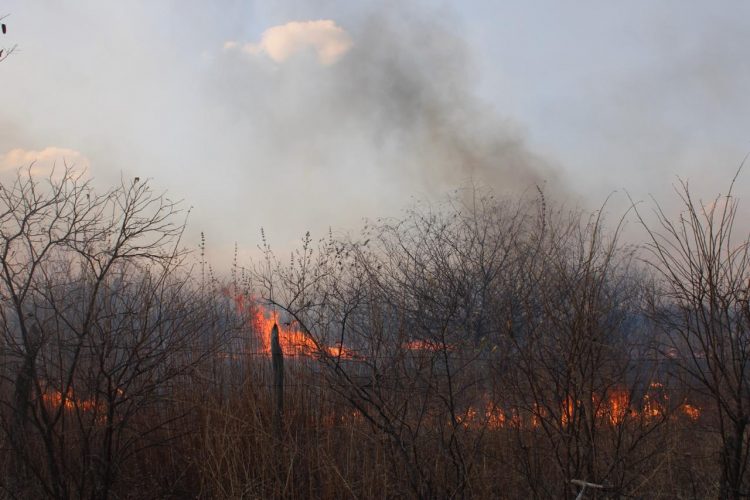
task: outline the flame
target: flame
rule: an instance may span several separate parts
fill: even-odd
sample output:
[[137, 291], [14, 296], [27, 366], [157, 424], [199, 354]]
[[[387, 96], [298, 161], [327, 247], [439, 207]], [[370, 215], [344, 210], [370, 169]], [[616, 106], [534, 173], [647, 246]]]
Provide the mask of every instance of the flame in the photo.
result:
[[615, 389], [610, 392], [608, 397], [603, 402], [596, 396], [593, 397], [593, 402], [596, 409], [596, 417], [602, 419], [608, 420], [610, 424], [617, 426], [623, 423], [627, 417], [637, 417], [637, 413], [631, 406], [630, 393], [622, 389]]
[[621, 390], [616, 390], [609, 396], [607, 411], [608, 409], [608, 417], [611, 424], [616, 425], [622, 424], [629, 413], [632, 414], [630, 411], [630, 395], [627, 391]]
[[455, 416], [456, 423], [463, 426], [465, 428], [476, 427], [477, 423], [478, 416], [479, 414], [475, 408], [471, 406], [469, 406], [464, 414], [460, 414]]
[[296, 322], [283, 323], [279, 321], [278, 312], [267, 309], [257, 301], [243, 295], [239, 295], [234, 298], [237, 309], [249, 315], [249, 322], [258, 336], [260, 350], [269, 357], [271, 353], [270, 344], [271, 346], [270, 336], [274, 323], [279, 327], [279, 339], [283, 354], [290, 357], [303, 356], [313, 357], [323, 354], [336, 358], [355, 359], [357, 356], [355, 352], [339, 344], [328, 346], [317, 342], [308, 334], [298, 328]]
[[[245, 295], [238, 295], [234, 298], [238, 311], [248, 314], [250, 323], [257, 334], [261, 352], [270, 357], [270, 333], [275, 323], [279, 328], [279, 338], [284, 356], [319, 356], [323, 354], [333, 357], [349, 359], [362, 359], [355, 351], [338, 344], [330, 346], [317, 342], [308, 334], [296, 326], [295, 322], [279, 323], [277, 313], [265, 307], [256, 300]], [[630, 391], [619, 388], [610, 391], [604, 397], [593, 395], [592, 400], [595, 417], [614, 426], [624, 425], [628, 419], [650, 420], [667, 417], [669, 397], [662, 383], [656, 381], [649, 383], [647, 391], [639, 401], [632, 401]], [[502, 408], [491, 401], [486, 403], [484, 411], [468, 405], [465, 412], [456, 416], [456, 423], [465, 428], [477, 428], [481, 426], [491, 429], [514, 428], [539, 428], [543, 420], [550, 417], [545, 408], [535, 405], [530, 412], [530, 418], [522, 417], [518, 408]], [[565, 429], [575, 420], [575, 413], [582, 408], [582, 402], [568, 395], [562, 401], [560, 406], [559, 425]], [[401, 344], [402, 349], [413, 351], [425, 351], [454, 350], [455, 346], [429, 340], [414, 339]], [[678, 408], [683, 415], [694, 422], [700, 418], [701, 409], [685, 400]], [[66, 398], [66, 408], [76, 405], [71, 398]], [[362, 417], [356, 412], [351, 415], [356, 419]], [[335, 419], [328, 423], [334, 424]]]
[[496, 405], [488, 402], [485, 412], [485, 416], [488, 428], [493, 429], [499, 429], [504, 427], [506, 423], [506, 416], [504, 411]]
[[[623, 389], [611, 390], [603, 400], [596, 394], [592, 398], [596, 419], [617, 426], [625, 424], [628, 419], [641, 419], [647, 421], [667, 416], [667, 403], [669, 398], [660, 382], [649, 383], [649, 389], [640, 401], [633, 401], [629, 392]], [[488, 429], [518, 428], [531, 429], [539, 428], [544, 420], [550, 416], [543, 406], [534, 403], [528, 418], [522, 418], [518, 408], [511, 408], [506, 411], [495, 403], [487, 402], [482, 420], [480, 413], [471, 405], [464, 413], [456, 417], [456, 421], [465, 428], [479, 428], [484, 426]], [[567, 395], [560, 404], [559, 424], [563, 428], [568, 427], [575, 419], [575, 413], [581, 409], [581, 402]], [[679, 411], [694, 423], [701, 417], [701, 409], [685, 400], [679, 407]]]
[[251, 321], [259, 335], [262, 351], [270, 356], [270, 333], [275, 323], [279, 329], [279, 339], [284, 356], [312, 356], [324, 353], [332, 357], [339, 357], [349, 359], [355, 358], [355, 353], [339, 344], [328, 346], [317, 343], [312, 337], [296, 327], [294, 322], [283, 324], [278, 324], [276, 312], [270, 314], [258, 307]]
[[69, 389], [64, 398], [62, 392], [55, 390], [49, 390], [41, 395], [42, 400], [47, 407], [56, 408], [61, 406], [68, 411], [76, 411], [103, 413], [104, 408], [104, 404], [93, 399], [81, 399], [74, 396], [72, 389]]
[[560, 419], [560, 423], [562, 427], [566, 427], [573, 421], [574, 417], [575, 409], [577, 405], [571, 396], [567, 396], [562, 403]]
[[540, 427], [542, 423], [542, 419], [547, 416], [547, 411], [545, 407], [541, 405], [534, 403], [531, 420], [531, 427], [534, 428]]
[[649, 383], [649, 389], [643, 397], [643, 416], [647, 419], [652, 419], [659, 418], [665, 415], [667, 404], [669, 397], [663, 390], [663, 384], [656, 382]]
[[683, 413], [691, 420], [694, 422], [700, 418], [701, 410], [697, 407], [686, 402], [684, 402], [680, 408]]

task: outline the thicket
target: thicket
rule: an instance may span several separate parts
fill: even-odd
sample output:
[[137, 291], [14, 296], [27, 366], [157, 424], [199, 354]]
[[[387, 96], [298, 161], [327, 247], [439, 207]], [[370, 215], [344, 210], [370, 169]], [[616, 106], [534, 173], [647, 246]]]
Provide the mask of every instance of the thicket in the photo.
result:
[[[707, 204], [695, 201], [687, 184], [680, 186], [683, 210], [673, 218], [656, 206], [653, 224], [635, 208], [632, 214], [645, 228], [643, 245], [624, 245], [620, 237], [624, 218], [608, 226], [601, 210], [589, 213], [549, 203], [542, 194], [503, 200], [475, 191], [460, 192], [438, 206], [418, 205], [399, 218], [369, 222], [356, 237], [304, 240], [291, 259], [279, 259], [264, 241], [262, 259], [245, 267], [236, 262], [228, 279], [220, 279], [181, 241], [186, 215], [179, 206], [137, 179], [98, 193], [82, 176], [69, 169], [41, 180], [25, 169], [0, 189], [0, 485], [7, 498], [576, 498], [586, 481], [585, 498], [740, 498], [749, 495], [748, 474], [750, 269], [748, 237], [734, 238], [737, 201], [730, 193]], [[283, 396], [271, 361], [273, 323], [284, 358]]]

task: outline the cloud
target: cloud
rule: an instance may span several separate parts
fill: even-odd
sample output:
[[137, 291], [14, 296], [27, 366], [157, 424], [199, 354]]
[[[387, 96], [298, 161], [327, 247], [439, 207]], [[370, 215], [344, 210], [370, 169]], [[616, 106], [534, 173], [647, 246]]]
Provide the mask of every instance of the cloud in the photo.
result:
[[296, 21], [269, 28], [262, 35], [259, 43], [248, 43], [241, 46], [235, 41], [224, 42], [224, 50], [231, 50], [239, 48], [244, 52], [253, 55], [264, 54], [276, 62], [281, 63], [300, 52], [312, 49], [315, 53], [319, 62], [324, 65], [331, 65], [338, 61], [352, 46], [352, 40], [348, 33], [331, 20], [317, 20], [313, 21]]
[[50, 146], [38, 151], [15, 148], [10, 150], [5, 153], [0, 155], [0, 171], [7, 171], [22, 168], [30, 167], [32, 175], [47, 176], [55, 169], [59, 170], [65, 166], [75, 166], [81, 168], [88, 168], [89, 164], [89, 160], [81, 153], [72, 149]]

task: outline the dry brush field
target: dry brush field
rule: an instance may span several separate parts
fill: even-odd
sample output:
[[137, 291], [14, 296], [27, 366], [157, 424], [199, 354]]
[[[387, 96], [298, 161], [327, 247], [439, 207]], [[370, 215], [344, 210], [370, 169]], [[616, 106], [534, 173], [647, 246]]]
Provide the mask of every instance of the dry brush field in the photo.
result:
[[100, 193], [72, 169], [39, 180], [26, 169], [0, 188], [0, 446], [0, 487], [7, 498], [575, 498], [586, 481], [585, 498], [740, 498], [749, 495], [748, 456], [750, 330], [748, 237], [732, 234], [739, 207], [731, 194], [708, 206], [695, 202], [687, 186], [681, 190], [682, 216], [674, 220], [655, 207], [656, 218], [647, 219], [637, 206], [628, 215], [643, 225], [643, 243], [625, 245], [620, 236], [623, 221], [553, 204], [540, 192], [531, 197], [501, 200], [475, 190], [462, 192], [439, 205], [417, 205], [400, 218], [369, 222], [355, 238], [304, 239], [291, 259], [278, 257], [264, 240], [258, 261], [235, 264], [224, 279], [205, 261], [205, 243], [191, 254], [182, 240], [186, 215], [181, 207], [136, 178]]

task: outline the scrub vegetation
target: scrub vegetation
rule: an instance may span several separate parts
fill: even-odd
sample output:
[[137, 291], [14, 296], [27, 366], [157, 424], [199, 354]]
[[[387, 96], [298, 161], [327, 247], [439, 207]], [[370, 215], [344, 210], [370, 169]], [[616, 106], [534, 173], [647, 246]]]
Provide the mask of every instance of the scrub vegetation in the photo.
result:
[[637, 204], [627, 216], [643, 225], [643, 244], [623, 243], [623, 219], [605, 219], [603, 209], [590, 213], [552, 203], [541, 193], [503, 200], [476, 189], [458, 191], [440, 205], [418, 204], [398, 218], [369, 221], [354, 238], [305, 238], [290, 259], [276, 255], [264, 239], [262, 257], [253, 263], [238, 263], [221, 279], [205, 259], [206, 244], [189, 253], [181, 239], [187, 218], [184, 208], [136, 177], [101, 193], [72, 168], [41, 178], [30, 167], [0, 186], [0, 447], [0, 493], [11, 498], [576, 498], [586, 482], [585, 498], [743, 498], [750, 495], [748, 464], [750, 399], [750, 242], [734, 232], [740, 207], [730, 191], [706, 204], [695, 199], [688, 184], [677, 186], [682, 208], [676, 216]]

